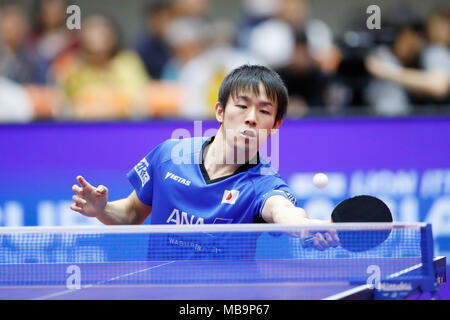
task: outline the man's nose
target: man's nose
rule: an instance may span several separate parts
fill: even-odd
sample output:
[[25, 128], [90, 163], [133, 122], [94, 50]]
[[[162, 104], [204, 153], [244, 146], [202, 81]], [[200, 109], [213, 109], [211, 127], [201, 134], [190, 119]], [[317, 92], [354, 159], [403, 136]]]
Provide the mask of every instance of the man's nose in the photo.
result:
[[256, 108], [252, 107], [247, 109], [249, 110], [248, 111], [246, 115], [246, 119], [245, 123], [248, 125], [252, 126], [256, 126], [257, 122], [256, 112]]

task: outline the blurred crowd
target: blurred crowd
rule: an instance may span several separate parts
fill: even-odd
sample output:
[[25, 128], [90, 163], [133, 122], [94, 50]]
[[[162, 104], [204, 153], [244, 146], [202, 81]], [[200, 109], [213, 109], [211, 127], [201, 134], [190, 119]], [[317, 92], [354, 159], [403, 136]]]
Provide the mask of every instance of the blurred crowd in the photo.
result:
[[353, 19], [349, 19], [345, 32], [336, 36], [327, 23], [312, 17], [309, 0], [242, 0], [237, 22], [217, 20], [210, 17], [210, 0], [182, 0], [150, 1], [144, 9], [144, 29], [133, 39], [124, 39], [116, 21], [105, 14], [85, 14], [81, 7], [82, 21], [80, 30], [68, 30], [66, 24], [68, 3], [64, 0], [35, 0], [31, 13], [12, 1], [0, 6], [0, 121], [28, 121], [36, 119], [110, 119], [167, 117], [198, 118], [212, 118], [220, 84], [227, 72], [242, 64], [262, 64], [277, 70], [287, 85], [290, 96], [288, 116], [301, 117], [313, 110], [336, 112], [350, 108], [368, 108], [379, 115], [401, 115], [410, 113], [413, 108], [426, 108], [430, 106], [450, 106], [450, 15], [449, 8], [436, 8], [426, 17], [406, 6], [393, 7], [382, 13], [381, 29], [369, 30], [366, 25], [367, 15], [364, 8]]

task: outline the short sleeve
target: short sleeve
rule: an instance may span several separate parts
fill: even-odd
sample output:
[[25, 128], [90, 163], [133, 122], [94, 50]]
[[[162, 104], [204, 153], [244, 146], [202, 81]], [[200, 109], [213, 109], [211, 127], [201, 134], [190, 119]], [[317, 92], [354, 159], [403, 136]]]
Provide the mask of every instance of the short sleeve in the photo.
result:
[[262, 210], [264, 207], [266, 201], [271, 197], [276, 195], [285, 197], [288, 200], [295, 206], [297, 206], [297, 200], [288, 186], [284, 184], [276, 186], [274, 188], [263, 193], [258, 196], [256, 202], [257, 212], [259, 217], [262, 217]]
[[148, 205], [152, 205], [153, 193], [154, 169], [157, 165], [159, 156], [160, 145], [154, 149], [140, 161], [128, 172], [127, 177], [135, 190], [138, 197], [144, 204]]
[[425, 70], [432, 71], [445, 71], [450, 78], [450, 56], [448, 48], [444, 47], [436, 46], [432, 46], [424, 50], [422, 57], [422, 64]]

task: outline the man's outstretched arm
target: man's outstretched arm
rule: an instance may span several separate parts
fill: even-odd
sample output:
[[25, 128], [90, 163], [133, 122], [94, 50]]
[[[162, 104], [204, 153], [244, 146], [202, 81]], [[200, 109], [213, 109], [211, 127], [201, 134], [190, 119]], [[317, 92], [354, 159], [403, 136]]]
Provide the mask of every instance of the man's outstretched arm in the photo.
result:
[[[326, 226], [331, 224], [331, 220], [329, 221], [313, 219], [308, 218], [307, 214], [302, 208], [296, 207], [287, 199], [279, 195], [275, 195], [267, 199], [262, 211], [262, 217], [266, 222], [291, 225], [322, 225]], [[336, 232], [330, 232], [323, 233], [318, 232], [314, 234], [313, 241], [314, 249], [323, 250], [332, 247], [338, 247], [339, 241]], [[304, 232], [303, 236], [307, 236], [308, 234]]]
[[276, 195], [267, 199], [265, 204], [262, 210], [262, 218], [268, 223], [288, 224], [295, 225], [318, 224], [328, 224], [331, 222], [327, 221], [313, 219], [309, 219], [304, 209], [299, 207], [295, 207], [292, 203], [283, 196]]
[[138, 198], [135, 191], [134, 191], [126, 198], [115, 201], [108, 202], [108, 189], [104, 186], [101, 185], [96, 188], [87, 182], [82, 176], [78, 176], [77, 179], [81, 186], [75, 185], [71, 188], [77, 193], [73, 197], [74, 204], [71, 205], [71, 209], [88, 217], [95, 217], [104, 224], [111, 225], [119, 225], [142, 224], [149, 215], [151, 213], [152, 207], [144, 204]]

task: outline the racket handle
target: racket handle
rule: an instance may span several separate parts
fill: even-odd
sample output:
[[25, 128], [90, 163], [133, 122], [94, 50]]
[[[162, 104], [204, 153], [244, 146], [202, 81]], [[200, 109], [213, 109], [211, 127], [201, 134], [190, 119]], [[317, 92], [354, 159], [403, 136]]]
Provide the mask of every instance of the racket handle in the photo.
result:
[[314, 235], [310, 235], [301, 239], [301, 244], [303, 248], [313, 248], [314, 246]]

